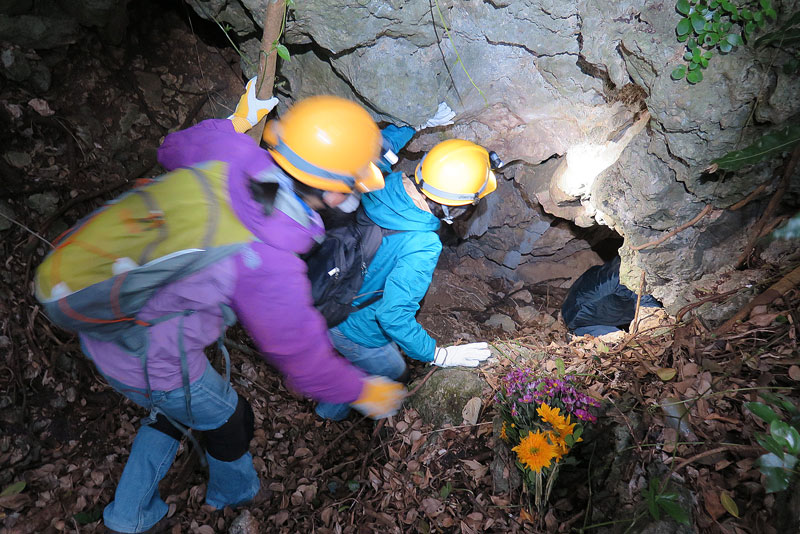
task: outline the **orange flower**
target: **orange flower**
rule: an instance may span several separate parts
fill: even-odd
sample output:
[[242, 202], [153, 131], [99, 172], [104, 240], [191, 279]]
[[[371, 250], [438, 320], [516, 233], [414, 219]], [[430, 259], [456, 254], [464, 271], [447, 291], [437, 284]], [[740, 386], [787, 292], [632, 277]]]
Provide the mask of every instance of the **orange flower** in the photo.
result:
[[501, 428], [500, 433], [500, 438], [506, 441], [508, 441], [508, 437], [506, 429], [508, 424], [504, 421]]
[[545, 467], [549, 466], [552, 460], [558, 456], [557, 448], [547, 439], [546, 434], [538, 431], [535, 433], [529, 431], [527, 436], [521, 440], [520, 444], [512, 449], [517, 455], [519, 461], [533, 471], [538, 473]]
[[558, 428], [568, 424], [564, 417], [560, 415], [560, 408], [552, 408], [543, 402], [537, 410], [537, 412], [544, 422], [550, 424], [553, 428]]

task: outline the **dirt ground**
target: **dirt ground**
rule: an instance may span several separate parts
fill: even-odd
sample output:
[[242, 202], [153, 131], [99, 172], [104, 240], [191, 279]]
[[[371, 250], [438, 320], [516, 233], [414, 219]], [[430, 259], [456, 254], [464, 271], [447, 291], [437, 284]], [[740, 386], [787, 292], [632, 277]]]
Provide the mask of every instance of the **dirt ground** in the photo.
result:
[[[680, 323], [663, 315], [646, 319], [637, 332], [606, 339], [581, 338], [569, 341], [557, 315], [565, 291], [456, 277], [440, 271], [418, 318], [440, 342], [492, 340], [496, 357], [480, 371], [487, 384], [478, 421], [441, 430], [426, 426], [415, 411], [408, 409], [381, 426], [355, 417], [340, 423], [319, 421], [312, 404], [287, 391], [277, 373], [247, 351], [248, 338], [236, 328], [229, 338], [246, 350], [232, 350], [234, 385], [253, 403], [257, 430], [251, 449], [265, 490], [258, 505], [215, 511], [203, 504], [206, 476], [186, 440], [160, 490], [170, 508], [165, 532], [304, 532], [333, 533], [404, 532], [624, 532], [641, 532], [650, 519], [642, 494], [651, 478], [671, 483], [687, 491], [682, 505], [691, 513], [691, 533], [777, 533], [792, 521], [788, 494], [767, 494], [754, 461], [763, 451], [753, 438], [765, 429], [742, 405], [765, 391], [780, 392], [797, 401], [799, 319], [796, 292], [753, 314], [749, 321], [720, 337], [689, 312]], [[111, 46], [90, 35], [70, 48], [31, 58], [47, 62], [53, 73], [53, 88], [39, 96], [9, 83], [0, 88], [0, 132], [4, 150], [29, 155], [12, 161], [0, 159], [0, 196], [11, 210], [16, 226], [2, 232], [3, 267], [0, 282], [0, 490], [0, 534], [104, 532], [100, 513], [111, 499], [143, 411], [113, 392], [81, 354], [75, 337], [50, 325], [32, 295], [32, 273], [56, 236], [107, 199], [130, 187], [137, 178], [160, 173], [154, 153], [165, 134], [206, 118], [227, 116], [243, 88], [237, 56], [213, 30], [179, 9], [165, 13], [143, 5], [121, 46]], [[497, 485], [515, 466], [497, 472], [490, 466], [503, 446], [496, 434], [492, 397], [501, 375], [523, 364], [551, 374], [561, 364], [603, 402], [601, 422], [576, 450], [577, 464], [561, 473], [548, 514], [535, 518], [526, 511], [527, 496], [518, 487]], [[521, 326], [512, 334], [484, 323], [496, 312], [514, 318]], [[785, 273], [787, 265], [764, 265], [764, 287]], [[430, 369], [414, 364], [413, 373], [418, 380]], [[662, 532], [686, 532], [662, 521]], [[674, 417], [671, 406], [680, 405], [684, 413]], [[211, 359], [219, 365], [221, 356], [210, 350]], [[728, 498], [737, 504], [737, 514], [731, 512]]]

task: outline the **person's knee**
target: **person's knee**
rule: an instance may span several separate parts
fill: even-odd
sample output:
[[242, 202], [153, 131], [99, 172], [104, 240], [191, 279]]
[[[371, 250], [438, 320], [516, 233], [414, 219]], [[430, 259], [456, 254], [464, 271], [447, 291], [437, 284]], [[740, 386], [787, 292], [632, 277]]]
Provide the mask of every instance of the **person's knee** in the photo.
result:
[[230, 462], [236, 460], [248, 451], [250, 442], [254, 433], [254, 415], [250, 403], [239, 394], [236, 409], [225, 424], [216, 429], [205, 432], [207, 453], [214, 458], [221, 461]]
[[178, 441], [180, 441], [183, 435], [183, 430], [177, 427], [170, 422], [167, 417], [158, 412], [155, 422], [149, 425], [152, 429], [156, 430]]

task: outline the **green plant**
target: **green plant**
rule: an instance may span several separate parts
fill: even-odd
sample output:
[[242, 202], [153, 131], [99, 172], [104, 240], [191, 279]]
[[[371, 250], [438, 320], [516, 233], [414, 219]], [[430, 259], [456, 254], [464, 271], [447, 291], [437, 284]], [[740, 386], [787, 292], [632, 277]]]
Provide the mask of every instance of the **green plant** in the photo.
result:
[[787, 74], [791, 74], [800, 71], [800, 49], [796, 48], [792, 49], [788, 49], [783, 47], [796, 47], [800, 42], [800, 10], [792, 15], [777, 29], [759, 37], [754, 44], [757, 47], [761, 47], [772, 46], [783, 49], [790, 57], [783, 65], [783, 71]]
[[703, 78], [702, 70], [706, 68], [715, 52], [728, 53], [750, 40], [753, 33], [766, 25], [767, 19], [776, 20], [778, 15], [771, 5], [770, 0], [746, 1], [739, 5], [735, 4], [729, 0], [677, 0], [676, 10], [684, 16], [677, 22], [676, 31], [678, 41], [686, 43], [687, 50], [683, 57], [687, 64], [676, 67], [671, 74], [672, 78], [677, 80], [685, 78], [691, 84], [699, 83]]
[[662, 510], [673, 519], [680, 524], [690, 524], [690, 515], [681, 505], [678, 501], [678, 496], [677, 492], [660, 488], [658, 479], [651, 479], [648, 488], [642, 492], [650, 514], [656, 521], [660, 520]]
[[800, 453], [800, 433], [797, 428], [800, 421], [800, 410], [784, 395], [762, 395], [763, 398], [788, 414], [788, 423], [781, 415], [766, 404], [759, 402], [749, 402], [744, 405], [757, 417], [768, 425], [768, 433], [760, 433], [756, 435], [757, 442], [769, 452], [759, 457], [757, 463], [760, 471], [765, 477], [764, 487], [768, 493], [782, 491], [788, 488], [793, 475], [797, 473], [796, 467]]
[[728, 153], [723, 156], [712, 161], [712, 165], [704, 172], [714, 172], [718, 170], [729, 171], [736, 171], [747, 165], [755, 164], [778, 155], [793, 148], [800, 140], [800, 125], [789, 125], [764, 135], [759, 138], [746, 148]]

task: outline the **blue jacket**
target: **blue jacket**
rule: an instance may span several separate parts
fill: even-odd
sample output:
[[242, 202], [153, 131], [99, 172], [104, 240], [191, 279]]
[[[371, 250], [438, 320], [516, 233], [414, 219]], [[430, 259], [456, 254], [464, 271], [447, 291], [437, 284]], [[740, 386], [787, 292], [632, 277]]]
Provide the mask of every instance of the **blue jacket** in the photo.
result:
[[[395, 341], [409, 357], [428, 362], [433, 360], [436, 342], [415, 319], [419, 304], [428, 290], [442, 247], [438, 234], [439, 220], [429, 212], [419, 209], [405, 191], [400, 172], [387, 175], [385, 189], [362, 195], [362, 204], [368, 216], [381, 227], [399, 232], [385, 236], [367, 271], [360, 293], [366, 294], [365, 301], [374, 291], [383, 290], [383, 297], [376, 302], [349, 315], [348, 319], [338, 326], [341, 332], [352, 341], [366, 347], [379, 347]], [[395, 153], [402, 148], [414, 134], [413, 128], [390, 126], [383, 130], [384, 139]], [[381, 170], [390, 171], [385, 164]]]

